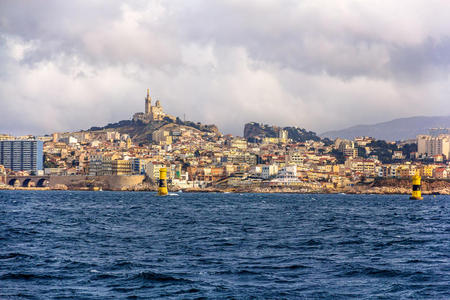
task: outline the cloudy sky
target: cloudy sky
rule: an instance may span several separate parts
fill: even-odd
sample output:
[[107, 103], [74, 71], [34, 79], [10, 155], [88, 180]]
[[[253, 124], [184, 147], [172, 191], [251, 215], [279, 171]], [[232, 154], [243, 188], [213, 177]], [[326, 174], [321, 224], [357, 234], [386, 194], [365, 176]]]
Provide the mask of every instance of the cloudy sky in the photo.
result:
[[386, 121], [394, 118], [418, 115], [450, 115], [450, 0], [331, 1], [327, 0], [216, 0], [128, 1], [101, 0], [71, 1], [49, 0], [41, 1], [1, 0], [0, 5], [0, 133], [24, 134], [28, 133], [39, 134], [82, 129], [130, 118], [134, 112], [143, 111], [146, 89], [150, 88], [153, 100], [159, 99], [167, 113], [191, 120], [216, 124], [222, 132], [242, 135], [244, 123], [252, 121], [285, 126], [298, 126], [319, 132], [360, 124]]

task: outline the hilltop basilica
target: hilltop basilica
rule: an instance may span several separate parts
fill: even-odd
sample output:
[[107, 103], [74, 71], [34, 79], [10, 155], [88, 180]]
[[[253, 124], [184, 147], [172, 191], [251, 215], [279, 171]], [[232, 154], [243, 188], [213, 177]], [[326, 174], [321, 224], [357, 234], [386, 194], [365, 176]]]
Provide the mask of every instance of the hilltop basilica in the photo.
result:
[[149, 123], [153, 121], [161, 121], [165, 119], [163, 118], [168, 118], [174, 120], [176, 118], [172, 116], [164, 113], [161, 105], [159, 100], [155, 101], [155, 106], [152, 106], [151, 102], [151, 98], [149, 94], [149, 89], [147, 89], [147, 96], [145, 99], [145, 111], [144, 113], [140, 112], [134, 114], [132, 120], [136, 122], [137, 121], [141, 121], [145, 123]]

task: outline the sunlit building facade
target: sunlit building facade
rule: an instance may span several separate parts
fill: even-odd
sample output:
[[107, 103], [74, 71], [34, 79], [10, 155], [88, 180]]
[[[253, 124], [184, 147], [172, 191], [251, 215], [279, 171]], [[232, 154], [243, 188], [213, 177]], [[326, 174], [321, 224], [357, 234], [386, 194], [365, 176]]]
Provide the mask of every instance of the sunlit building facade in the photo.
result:
[[3, 141], [0, 141], [0, 164], [6, 168], [15, 171], [25, 171], [36, 172], [43, 169], [43, 142], [36, 140], [7, 140]]

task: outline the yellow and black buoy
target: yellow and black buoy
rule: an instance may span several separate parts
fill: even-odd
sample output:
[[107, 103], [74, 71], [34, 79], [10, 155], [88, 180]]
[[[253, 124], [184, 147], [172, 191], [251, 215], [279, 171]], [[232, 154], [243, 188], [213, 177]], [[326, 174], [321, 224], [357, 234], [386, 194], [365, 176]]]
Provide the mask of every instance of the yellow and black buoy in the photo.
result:
[[159, 170], [160, 174], [158, 188], [158, 195], [161, 196], [168, 195], [167, 180], [167, 170], [166, 168], [162, 168]]
[[421, 195], [421, 176], [416, 173], [412, 178], [412, 194], [410, 198], [410, 199], [415, 200], [423, 200], [423, 198]]

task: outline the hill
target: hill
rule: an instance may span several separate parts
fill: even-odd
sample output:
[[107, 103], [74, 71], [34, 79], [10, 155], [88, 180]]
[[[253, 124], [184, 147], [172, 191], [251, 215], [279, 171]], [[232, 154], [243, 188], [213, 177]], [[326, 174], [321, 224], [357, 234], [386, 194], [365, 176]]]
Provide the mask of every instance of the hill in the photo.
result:
[[139, 121], [127, 120], [123, 120], [115, 123], [111, 123], [105, 126], [101, 127], [92, 127], [87, 131], [94, 131], [109, 130], [113, 129], [118, 132], [122, 134], [128, 134], [134, 142], [141, 143], [148, 143], [152, 141], [152, 136], [153, 132], [168, 124], [172, 124], [176, 126], [182, 126], [191, 127], [204, 132], [212, 132], [219, 133], [218, 129], [216, 125], [205, 125], [198, 122], [197, 123], [189, 121], [183, 121], [178, 118], [174, 121], [166, 117], [163, 121], [153, 121], [146, 124], [146, 123]]
[[258, 123], [254, 122], [249, 123], [245, 124], [244, 131], [244, 137], [248, 140], [257, 139], [261, 139], [267, 137], [278, 137], [280, 130], [286, 130], [289, 138], [296, 142], [303, 142], [307, 140], [314, 140], [316, 141], [321, 140], [319, 136], [316, 135], [316, 133], [301, 128], [295, 127], [284, 127], [272, 126]]
[[450, 128], [450, 116], [416, 116], [414, 117], [396, 119], [386, 122], [369, 125], [359, 125], [340, 130], [330, 131], [320, 134], [321, 137], [327, 137], [332, 139], [339, 138], [352, 139], [359, 136], [369, 136], [379, 140], [396, 141], [413, 139], [420, 134], [428, 134], [430, 128], [441, 128], [443, 127]]

